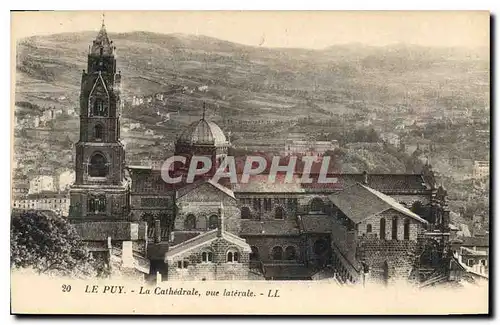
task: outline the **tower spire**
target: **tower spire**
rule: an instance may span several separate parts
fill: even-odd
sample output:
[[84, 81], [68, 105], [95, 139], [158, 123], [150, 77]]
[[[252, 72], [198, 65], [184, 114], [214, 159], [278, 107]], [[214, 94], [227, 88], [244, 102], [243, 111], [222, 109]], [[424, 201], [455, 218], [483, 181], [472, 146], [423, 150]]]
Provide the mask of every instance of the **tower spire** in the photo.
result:
[[103, 11], [102, 16], [102, 26], [104, 29], [105, 25], [105, 14]]
[[206, 104], [207, 103], [203, 102], [203, 111], [202, 120], [205, 120], [206, 110]]

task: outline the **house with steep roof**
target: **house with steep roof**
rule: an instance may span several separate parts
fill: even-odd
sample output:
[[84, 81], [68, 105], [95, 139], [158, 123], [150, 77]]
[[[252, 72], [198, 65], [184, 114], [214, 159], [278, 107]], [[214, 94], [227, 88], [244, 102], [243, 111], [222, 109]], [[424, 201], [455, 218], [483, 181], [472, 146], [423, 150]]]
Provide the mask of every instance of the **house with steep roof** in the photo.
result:
[[[335, 222], [345, 225], [343, 228], [339, 226], [333, 227], [335, 234], [332, 238], [332, 245], [339, 250], [339, 254], [353, 266], [350, 272], [346, 269], [342, 270], [353, 278], [359, 275], [366, 282], [368, 278], [372, 281], [386, 283], [390, 281], [402, 278], [408, 280], [409, 276], [415, 265], [414, 257], [417, 253], [418, 248], [417, 241], [419, 234], [423, 233], [428, 222], [398, 202], [393, 198], [363, 184], [357, 183], [348, 188], [329, 197], [332, 202], [338, 209]], [[362, 272], [360, 265], [364, 266]]]
[[221, 203], [219, 208], [217, 222], [214, 229], [204, 232], [192, 238], [170, 247], [164, 256], [164, 261], [167, 266], [167, 270], [166, 275], [168, 280], [231, 280], [248, 279], [250, 270], [249, 265], [249, 258], [252, 251], [250, 247], [244, 239], [228, 231], [225, 222], [224, 207]]

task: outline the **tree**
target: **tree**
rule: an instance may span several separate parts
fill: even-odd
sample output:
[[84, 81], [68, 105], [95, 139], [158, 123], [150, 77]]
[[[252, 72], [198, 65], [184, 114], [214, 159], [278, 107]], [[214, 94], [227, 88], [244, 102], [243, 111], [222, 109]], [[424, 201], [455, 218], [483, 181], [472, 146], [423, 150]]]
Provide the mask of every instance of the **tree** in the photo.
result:
[[68, 275], [79, 277], [104, 275], [106, 271], [103, 264], [96, 261], [91, 257], [88, 251], [76, 232], [66, 219], [48, 212], [31, 211], [19, 213], [13, 212], [11, 216], [11, 227], [10, 231], [11, 239], [11, 268], [31, 268], [40, 273], [46, 273], [58, 275]]

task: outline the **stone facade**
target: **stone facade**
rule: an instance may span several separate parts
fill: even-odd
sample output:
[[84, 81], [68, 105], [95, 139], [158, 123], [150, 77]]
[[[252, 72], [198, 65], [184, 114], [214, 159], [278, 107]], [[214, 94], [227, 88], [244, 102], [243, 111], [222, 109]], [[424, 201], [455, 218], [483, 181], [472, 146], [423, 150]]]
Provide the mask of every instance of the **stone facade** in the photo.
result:
[[[169, 281], [178, 280], [186, 281], [193, 280], [245, 280], [249, 278], [249, 258], [250, 250], [248, 245], [237, 245], [233, 242], [223, 237], [218, 237], [213, 240], [197, 246], [195, 249], [185, 251], [172, 257], [167, 256], [166, 261], [168, 269], [168, 275], [167, 277]], [[235, 261], [235, 253], [238, 256]]]
[[[417, 261], [421, 248], [418, 243], [418, 239], [423, 230], [422, 222], [411, 218], [395, 210], [387, 210], [380, 214], [369, 218], [365, 220], [358, 225], [358, 259], [364, 263], [368, 268], [369, 272], [365, 280], [370, 282], [387, 283], [401, 279], [408, 280], [411, 272], [418, 265]], [[385, 220], [385, 239], [381, 239], [381, 219]], [[371, 224], [371, 232], [366, 231]]]
[[[304, 242], [302, 237], [298, 236], [243, 236], [252, 248], [252, 252], [256, 255], [254, 259], [267, 263], [271, 263], [291, 262], [304, 263], [305, 259]], [[273, 250], [275, 247], [279, 247], [283, 253], [281, 259], [275, 259], [273, 256]], [[295, 258], [287, 258], [286, 254], [287, 249], [291, 250], [293, 247]]]
[[[421, 222], [415, 220], [395, 210], [387, 210], [380, 214], [371, 217], [364, 220], [358, 224], [358, 229], [357, 233], [358, 237], [374, 237], [379, 239], [383, 237], [386, 239], [407, 240], [416, 241], [420, 230], [421, 230], [422, 226]], [[381, 219], [385, 219], [385, 231], [384, 236], [381, 236]], [[405, 221], [407, 224], [408, 234], [407, 239], [405, 239]], [[393, 220], [397, 220], [395, 223], [396, 231], [393, 230]], [[393, 232], [396, 234], [396, 238], [393, 238]], [[367, 231], [371, 228], [370, 232]]]
[[416, 241], [389, 240], [371, 239], [364, 239], [360, 241], [358, 252], [360, 261], [368, 266], [368, 270], [365, 281], [388, 284], [397, 280], [410, 280], [410, 274], [418, 264], [417, 264], [420, 248]]
[[[207, 182], [196, 187], [184, 195], [177, 199], [177, 213], [174, 225], [174, 231], [183, 230], [197, 230], [204, 231], [216, 228], [219, 215], [219, 207], [222, 202], [224, 206], [225, 224], [225, 230], [234, 234], [238, 234], [240, 230], [240, 211], [238, 208], [236, 199], [211, 184]], [[187, 218], [195, 218], [195, 228], [185, 229], [188, 225]]]

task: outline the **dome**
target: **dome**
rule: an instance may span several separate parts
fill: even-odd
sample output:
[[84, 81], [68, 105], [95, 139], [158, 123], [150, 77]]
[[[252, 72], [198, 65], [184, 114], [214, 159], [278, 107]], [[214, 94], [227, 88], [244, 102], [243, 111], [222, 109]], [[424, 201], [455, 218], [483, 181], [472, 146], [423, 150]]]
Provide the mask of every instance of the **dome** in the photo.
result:
[[178, 142], [187, 144], [192, 145], [215, 145], [216, 147], [223, 146], [227, 146], [228, 144], [226, 137], [221, 129], [216, 123], [208, 121], [202, 118], [202, 119], [189, 125], [182, 133], [178, 139]]

